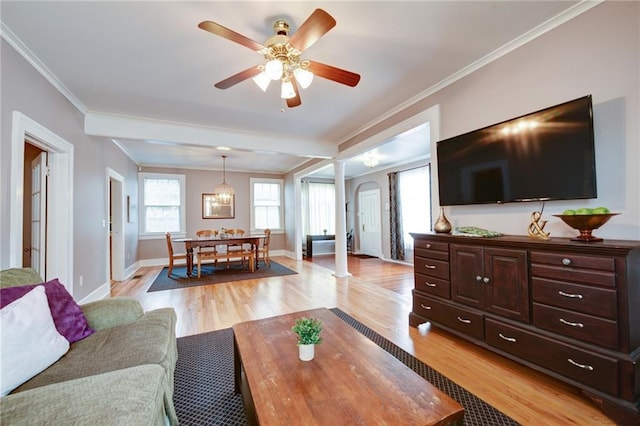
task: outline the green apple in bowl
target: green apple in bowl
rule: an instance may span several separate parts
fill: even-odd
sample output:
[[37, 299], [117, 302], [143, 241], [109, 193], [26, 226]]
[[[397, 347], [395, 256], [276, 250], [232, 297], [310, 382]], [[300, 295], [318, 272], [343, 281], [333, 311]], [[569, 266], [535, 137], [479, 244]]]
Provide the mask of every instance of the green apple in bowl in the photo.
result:
[[578, 215], [589, 215], [593, 214], [593, 212], [591, 208], [580, 208], [575, 210], [575, 214]]
[[568, 209], [563, 211], [562, 215], [574, 215], [576, 214], [575, 210], [571, 209]]
[[604, 207], [599, 207], [592, 209], [592, 214], [609, 214], [610, 212], [610, 210], [608, 208]]

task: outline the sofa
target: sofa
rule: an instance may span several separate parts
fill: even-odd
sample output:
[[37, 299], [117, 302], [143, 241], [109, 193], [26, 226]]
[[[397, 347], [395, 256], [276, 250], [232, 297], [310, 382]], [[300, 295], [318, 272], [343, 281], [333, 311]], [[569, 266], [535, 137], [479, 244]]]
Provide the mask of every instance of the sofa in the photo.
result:
[[[145, 313], [140, 303], [136, 299], [120, 297], [105, 299], [82, 305], [76, 304], [57, 280], [45, 283], [35, 270], [28, 268], [15, 268], [0, 271], [0, 296], [5, 299], [28, 292], [8, 304], [2, 301], [2, 382], [11, 388], [0, 399], [0, 425], [38, 424], [123, 425], [178, 425], [173, 402], [174, 374], [177, 359], [176, 314], [172, 308], [157, 309]], [[11, 329], [21, 327], [9, 318], [27, 307], [21, 306], [29, 303], [28, 314], [21, 314], [29, 321], [49, 305], [51, 312], [43, 312], [44, 321], [54, 327], [51, 348], [29, 349], [30, 341], [22, 330], [15, 331], [17, 340], [11, 341]], [[20, 355], [26, 359], [35, 352], [35, 358], [57, 352], [54, 362], [14, 388], [10, 380], [21, 382], [24, 378], [15, 379], [11, 373], [31, 363], [18, 361], [19, 368], [9, 368], [13, 350], [28, 351]], [[66, 316], [66, 326], [57, 317], [58, 298], [52, 291], [59, 291], [76, 310], [76, 317], [70, 322]], [[71, 322], [76, 335], [69, 339], [69, 330], [63, 330]]]

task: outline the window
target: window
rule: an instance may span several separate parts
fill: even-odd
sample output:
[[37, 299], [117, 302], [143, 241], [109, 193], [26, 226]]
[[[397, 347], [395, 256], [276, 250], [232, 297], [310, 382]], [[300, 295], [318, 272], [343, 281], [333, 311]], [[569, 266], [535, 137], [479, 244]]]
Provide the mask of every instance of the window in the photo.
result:
[[413, 250], [413, 239], [408, 232], [429, 232], [431, 227], [431, 211], [430, 206], [431, 202], [430, 185], [430, 166], [426, 166], [400, 172], [399, 177], [400, 199], [402, 214], [402, 225], [404, 233], [404, 244], [406, 250]]
[[272, 230], [282, 230], [284, 227], [283, 190], [283, 180], [279, 179], [266, 179], [250, 178], [251, 216], [251, 227], [252, 231], [259, 230], [263, 230], [268, 228]]
[[303, 213], [303, 235], [320, 235], [324, 233], [331, 235], [335, 234], [335, 218], [336, 214], [335, 205], [335, 183], [308, 182], [303, 180], [302, 187]]
[[140, 236], [149, 236], [163, 235], [167, 232], [184, 234], [186, 232], [185, 219], [185, 175], [169, 174], [139, 173], [139, 179], [140, 207], [139, 211], [140, 219]]

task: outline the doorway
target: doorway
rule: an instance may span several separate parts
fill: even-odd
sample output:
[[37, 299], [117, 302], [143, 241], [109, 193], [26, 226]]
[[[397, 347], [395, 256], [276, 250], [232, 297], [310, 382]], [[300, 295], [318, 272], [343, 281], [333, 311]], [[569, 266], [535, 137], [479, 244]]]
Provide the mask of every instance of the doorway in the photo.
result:
[[382, 257], [381, 242], [380, 197], [380, 189], [373, 189], [359, 192], [358, 197], [359, 236], [360, 248], [359, 253], [377, 257]]
[[47, 188], [48, 174], [47, 152], [31, 144], [25, 139], [24, 154], [24, 176], [23, 185], [25, 192], [23, 202], [23, 210], [24, 216], [23, 231], [22, 266], [34, 268], [42, 277], [46, 277], [46, 268], [47, 246], [46, 242], [47, 214]]
[[46, 230], [47, 252], [45, 258], [45, 279], [58, 278], [73, 296], [73, 160], [74, 146], [20, 112], [14, 111], [12, 118], [12, 129], [11, 144], [10, 209], [9, 267], [21, 267], [23, 263], [23, 252], [24, 206], [25, 140], [42, 151], [46, 151], [48, 156], [48, 167], [55, 178], [49, 180], [47, 188], [48, 199], [46, 214], [47, 225]]
[[125, 220], [124, 183], [124, 177], [110, 168], [107, 168], [107, 216], [109, 219], [107, 230], [107, 255], [106, 264], [108, 264], [106, 282], [117, 281], [123, 281], [125, 278], [125, 237], [124, 226]]

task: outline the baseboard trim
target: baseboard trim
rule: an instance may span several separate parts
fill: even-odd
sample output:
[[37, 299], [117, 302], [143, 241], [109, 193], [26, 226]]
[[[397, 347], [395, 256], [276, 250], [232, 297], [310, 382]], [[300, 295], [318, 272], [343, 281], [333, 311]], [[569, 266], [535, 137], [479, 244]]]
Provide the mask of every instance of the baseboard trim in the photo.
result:
[[87, 296], [78, 302], [80, 305], [107, 298], [110, 297], [111, 289], [110, 283], [105, 283], [99, 287]]

